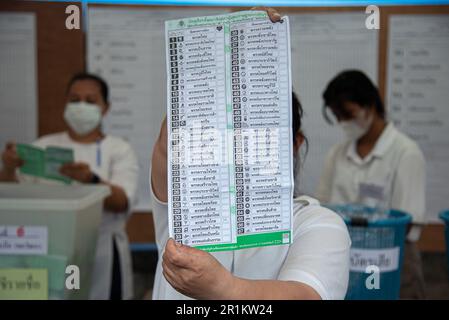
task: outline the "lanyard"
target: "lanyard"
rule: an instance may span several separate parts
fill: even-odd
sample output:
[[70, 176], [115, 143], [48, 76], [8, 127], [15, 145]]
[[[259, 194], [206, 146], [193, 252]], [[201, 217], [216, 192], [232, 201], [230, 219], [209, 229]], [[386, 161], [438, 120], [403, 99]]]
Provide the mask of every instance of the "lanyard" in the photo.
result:
[[101, 140], [97, 140], [96, 143], [96, 157], [97, 167], [100, 167], [101, 165], [102, 160], [101, 153]]

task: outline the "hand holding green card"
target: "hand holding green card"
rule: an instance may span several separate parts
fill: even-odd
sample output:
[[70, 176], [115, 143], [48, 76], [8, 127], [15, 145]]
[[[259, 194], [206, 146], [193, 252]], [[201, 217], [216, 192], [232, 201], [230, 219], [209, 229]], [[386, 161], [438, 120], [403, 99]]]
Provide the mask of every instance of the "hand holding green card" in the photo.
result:
[[17, 144], [17, 151], [21, 159], [24, 160], [24, 165], [20, 168], [20, 172], [26, 174], [43, 178], [62, 181], [66, 183], [70, 183], [71, 179], [60, 174], [59, 170], [62, 165], [66, 163], [70, 163], [74, 162], [73, 150], [68, 148], [54, 147], [49, 146], [45, 150], [38, 147], [26, 144]]

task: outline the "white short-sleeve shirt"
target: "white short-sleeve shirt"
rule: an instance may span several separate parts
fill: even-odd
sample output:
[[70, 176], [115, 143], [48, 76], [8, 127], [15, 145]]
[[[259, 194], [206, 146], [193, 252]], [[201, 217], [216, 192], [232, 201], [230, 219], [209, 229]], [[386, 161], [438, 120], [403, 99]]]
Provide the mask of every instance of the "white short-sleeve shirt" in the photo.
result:
[[356, 151], [356, 143], [349, 141], [334, 146], [328, 154], [325, 165], [318, 187], [316, 197], [323, 203], [338, 204], [359, 203], [372, 206], [380, 205], [381, 207], [402, 210], [412, 215], [414, 223], [425, 223], [425, 201], [426, 173], [424, 156], [416, 143], [395, 128], [390, 122], [383, 131], [371, 153], [361, 159]]
[[[247, 279], [260, 280], [274, 280], [295, 281], [303, 283], [311, 287], [319, 294], [322, 299], [343, 299], [346, 293], [349, 275], [349, 252], [351, 243], [346, 226], [340, 217], [332, 211], [320, 206], [317, 200], [307, 197], [300, 197], [294, 201], [294, 224], [293, 228], [294, 236], [292, 244], [267, 247], [261, 247], [234, 251], [218, 252], [211, 253], [221, 264], [236, 276]], [[168, 237], [168, 213], [167, 204], [160, 202], [153, 194], [153, 216], [155, 224], [158, 253], [161, 258]], [[171, 287], [162, 274], [161, 259], [159, 259], [156, 272], [153, 291], [153, 299], [190, 299]]]

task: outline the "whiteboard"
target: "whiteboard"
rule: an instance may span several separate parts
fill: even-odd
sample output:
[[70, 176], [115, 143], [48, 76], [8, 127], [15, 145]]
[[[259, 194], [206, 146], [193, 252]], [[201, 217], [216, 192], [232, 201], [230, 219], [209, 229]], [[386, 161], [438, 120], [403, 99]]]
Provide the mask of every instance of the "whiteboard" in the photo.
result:
[[150, 163], [153, 146], [159, 132], [161, 123], [165, 115], [166, 105], [166, 77], [165, 62], [164, 21], [183, 17], [213, 15], [225, 11], [214, 9], [167, 9], [141, 8], [137, 9], [119, 8], [90, 7], [88, 11], [87, 50], [87, 58], [88, 70], [101, 76], [106, 80], [110, 87], [111, 99], [111, 108], [103, 123], [104, 129], [106, 133], [124, 138], [132, 145], [137, 154], [140, 168], [138, 191], [138, 203], [134, 210], [151, 210], [149, 182]]
[[438, 213], [445, 209], [449, 209], [449, 103], [448, 99], [449, 85], [449, 15], [394, 15], [390, 16], [389, 26], [387, 76], [387, 99], [389, 115], [397, 127], [418, 143], [425, 157], [427, 170], [427, 189], [426, 196], [427, 218], [429, 222], [441, 222], [438, 218]]
[[304, 131], [309, 141], [309, 149], [306, 158], [302, 158], [303, 165], [300, 169], [295, 181], [295, 194], [303, 194], [314, 195], [328, 151], [335, 144], [343, 141], [343, 132], [337, 125], [330, 126], [324, 119], [322, 113], [323, 100], [322, 94], [330, 80], [338, 73], [346, 69], [358, 69], [366, 73], [373, 83], [377, 84], [378, 74], [378, 31], [366, 29], [365, 24], [366, 15], [362, 11], [353, 13], [334, 13], [294, 14], [290, 15], [292, 59], [292, 77], [294, 90], [298, 95], [304, 111], [303, 124]]
[[37, 137], [37, 76], [36, 71], [37, 67], [36, 46], [36, 19], [34, 13], [0, 13], [0, 104], [2, 112], [0, 118], [0, 148], [3, 149], [6, 142], [11, 141], [30, 143], [34, 141]]

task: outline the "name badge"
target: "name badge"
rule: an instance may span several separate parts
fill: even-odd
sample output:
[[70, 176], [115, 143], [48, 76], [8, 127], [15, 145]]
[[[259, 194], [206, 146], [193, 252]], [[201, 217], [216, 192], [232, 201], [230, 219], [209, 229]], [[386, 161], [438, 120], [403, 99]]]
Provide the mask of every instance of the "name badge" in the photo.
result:
[[359, 186], [359, 197], [360, 199], [364, 199], [369, 198], [381, 201], [384, 200], [384, 187], [382, 186], [370, 183], [360, 183]]

